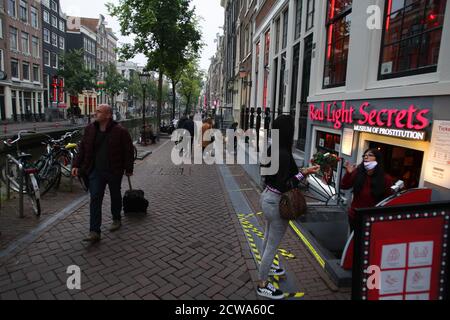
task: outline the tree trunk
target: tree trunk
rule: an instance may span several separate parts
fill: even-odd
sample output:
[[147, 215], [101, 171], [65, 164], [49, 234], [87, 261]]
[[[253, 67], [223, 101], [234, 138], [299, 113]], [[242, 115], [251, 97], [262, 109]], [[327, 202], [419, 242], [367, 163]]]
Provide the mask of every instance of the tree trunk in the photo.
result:
[[176, 119], [175, 118], [176, 101], [176, 83], [173, 79], [172, 81], [172, 91], [173, 101], [172, 116], [172, 120]]
[[191, 94], [189, 94], [187, 98], [186, 110], [186, 114], [189, 115], [190, 113], [190, 108], [191, 98]]
[[156, 128], [158, 135], [160, 131], [161, 120], [162, 100], [163, 79], [163, 72], [160, 68], [159, 73], [158, 93], [157, 110], [157, 121]]

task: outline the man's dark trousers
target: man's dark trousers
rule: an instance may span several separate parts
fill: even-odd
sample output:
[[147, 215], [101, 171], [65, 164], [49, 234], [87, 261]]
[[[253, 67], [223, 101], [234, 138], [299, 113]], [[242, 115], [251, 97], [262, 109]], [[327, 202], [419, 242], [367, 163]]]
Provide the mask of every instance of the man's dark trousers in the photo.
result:
[[121, 221], [122, 200], [121, 189], [122, 176], [114, 175], [108, 172], [101, 172], [96, 169], [95, 168], [89, 177], [89, 187], [91, 200], [90, 203], [90, 231], [93, 232], [101, 233], [102, 213], [102, 204], [106, 187], [108, 184], [111, 198], [111, 212], [114, 221]]

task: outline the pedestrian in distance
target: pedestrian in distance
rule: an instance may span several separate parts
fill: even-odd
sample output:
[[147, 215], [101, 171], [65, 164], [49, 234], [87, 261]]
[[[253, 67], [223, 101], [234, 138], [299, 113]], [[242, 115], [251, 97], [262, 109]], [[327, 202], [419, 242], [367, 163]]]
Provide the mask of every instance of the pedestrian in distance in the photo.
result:
[[206, 131], [207, 131], [213, 128], [213, 122], [212, 118], [208, 117], [202, 126], [202, 151], [204, 151], [206, 147], [214, 141], [212, 136], [211, 139], [205, 140], [205, 136], [204, 138]]
[[259, 268], [259, 281], [257, 287], [257, 294], [264, 297], [272, 299], [282, 299], [285, 294], [280, 290], [275, 288], [269, 281], [269, 276], [280, 276], [285, 274], [285, 270], [280, 268], [273, 264], [276, 253], [289, 224], [289, 221], [281, 217], [279, 207], [282, 194], [289, 191], [293, 188], [298, 187], [299, 181], [304, 179], [310, 174], [316, 173], [320, 170], [319, 166], [310, 167], [299, 170], [292, 155], [292, 149], [295, 129], [294, 120], [290, 115], [280, 115], [273, 123], [273, 130], [279, 130], [279, 150], [273, 150], [270, 146], [269, 153], [272, 157], [278, 156], [279, 164], [279, 169], [276, 174], [269, 176], [264, 176], [266, 187], [261, 196], [260, 201], [263, 214], [266, 222], [263, 246], [261, 254], [262, 258]]
[[183, 127], [183, 129], [187, 130], [189, 132], [190, 136], [190, 144], [191, 150], [190, 148], [190, 153], [192, 153], [195, 129], [195, 124], [193, 120], [194, 118], [195, 117], [191, 114], [188, 119], [184, 122]]
[[341, 182], [341, 189], [346, 190], [353, 188], [353, 199], [348, 212], [349, 220], [350, 232], [354, 230], [356, 219], [355, 209], [372, 207], [393, 193], [393, 189], [389, 188], [393, 185], [394, 181], [392, 177], [385, 173], [383, 166], [382, 153], [376, 148], [365, 150], [363, 157], [363, 162], [357, 166], [347, 161], [344, 166], [346, 170], [346, 172]]
[[110, 228], [111, 232], [118, 230], [121, 226], [122, 197], [121, 192], [121, 186], [122, 178], [124, 174], [129, 177], [133, 175], [134, 163], [134, 150], [131, 137], [127, 129], [122, 126], [118, 123], [112, 120], [113, 116], [112, 108], [108, 105], [98, 105], [96, 112], [96, 117], [95, 121], [86, 127], [84, 135], [79, 147], [79, 155], [75, 158], [72, 173], [73, 176], [88, 175], [90, 195], [90, 232], [88, 237], [82, 241], [94, 243], [101, 239], [102, 205], [106, 187], [108, 185], [111, 198], [111, 210], [113, 222]]

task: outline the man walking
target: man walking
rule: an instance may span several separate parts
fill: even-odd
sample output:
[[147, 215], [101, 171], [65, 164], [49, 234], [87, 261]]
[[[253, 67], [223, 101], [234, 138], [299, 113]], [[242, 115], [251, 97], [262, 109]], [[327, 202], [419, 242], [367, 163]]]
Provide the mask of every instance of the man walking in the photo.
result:
[[96, 112], [96, 120], [85, 128], [85, 133], [79, 147], [79, 153], [74, 162], [72, 173], [73, 176], [83, 175], [87, 175], [89, 179], [90, 201], [90, 236], [82, 241], [96, 242], [101, 239], [102, 205], [106, 184], [109, 187], [111, 199], [111, 210], [113, 221], [109, 231], [117, 231], [121, 226], [121, 215], [122, 205], [121, 184], [123, 175], [129, 176], [133, 176], [134, 159], [133, 144], [129, 132], [117, 122], [113, 121], [113, 115], [112, 108], [108, 105], [98, 105]]

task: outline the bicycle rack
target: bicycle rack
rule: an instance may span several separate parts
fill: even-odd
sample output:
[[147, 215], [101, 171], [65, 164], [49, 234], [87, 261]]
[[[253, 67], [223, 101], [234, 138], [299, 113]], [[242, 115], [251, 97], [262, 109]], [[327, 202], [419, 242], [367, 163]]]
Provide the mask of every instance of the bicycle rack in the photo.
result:
[[[10, 162], [14, 163], [17, 167], [19, 170], [19, 216], [20, 218], [24, 218], [24, 196], [23, 191], [24, 179], [24, 170], [23, 166], [19, 161], [9, 154], [7, 156], [5, 171], [6, 169], [6, 174], [8, 174]], [[6, 182], [7, 184], [6, 188], [7, 190], [7, 200], [10, 200], [10, 181], [11, 177], [7, 176]]]

